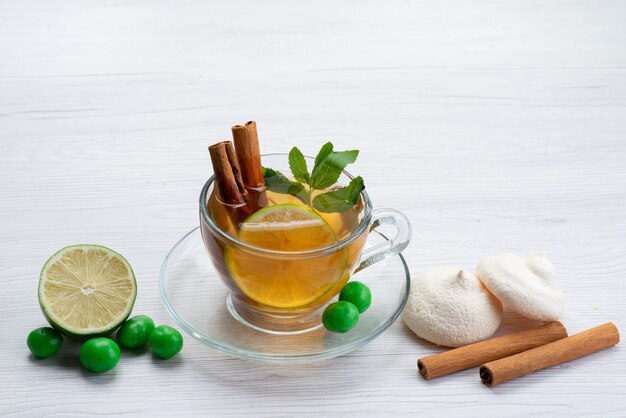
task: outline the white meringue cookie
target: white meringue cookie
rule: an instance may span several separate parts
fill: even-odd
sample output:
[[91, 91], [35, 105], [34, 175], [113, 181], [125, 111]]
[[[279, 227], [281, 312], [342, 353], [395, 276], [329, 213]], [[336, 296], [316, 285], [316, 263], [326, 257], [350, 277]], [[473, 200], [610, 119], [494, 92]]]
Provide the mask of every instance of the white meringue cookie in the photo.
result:
[[506, 308], [516, 312], [530, 319], [542, 321], [548, 321], [557, 320], [563, 312], [563, 295], [554, 277], [554, 267], [544, 255], [540, 254], [527, 258], [520, 257], [512, 254], [503, 254], [497, 256], [487, 257], [478, 264], [476, 273], [485, 286], [503, 303]]
[[420, 337], [436, 344], [449, 347], [457, 347], [486, 339], [492, 336], [498, 328], [502, 319], [502, 304], [483, 286], [474, 273], [454, 267], [439, 267], [416, 277], [412, 280], [410, 293], [407, 304], [402, 314], [402, 318], [408, 327]]

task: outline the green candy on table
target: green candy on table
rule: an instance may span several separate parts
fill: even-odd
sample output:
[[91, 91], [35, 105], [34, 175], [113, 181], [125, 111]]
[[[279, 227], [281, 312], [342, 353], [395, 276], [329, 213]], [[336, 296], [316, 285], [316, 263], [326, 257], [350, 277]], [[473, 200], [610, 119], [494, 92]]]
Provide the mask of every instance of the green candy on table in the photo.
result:
[[141, 347], [147, 343], [151, 334], [155, 328], [155, 324], [151, 318], [145, 315], [140, 315], [132, 318], [123, 323], [117, 333], [116, 338], [120, 345], [126, 348], [133, 349]]
[[84, 367], [93, 372], [99, 373], [108, 371], [114, 368], [118, 363], [120, 356], [120, 348], [112, 339], [104, 337], [97, 338], [93, 338], [87, 341], [81, 346], [79, 355], [80, 361]]
[[339, 301], [331, 304], [326, 308], [322, 316], [322, 322], [325, 328], [332, 332], [341, 333], [347, 332], [357, 324], [359, 319], [359, 312], [356, 306], [349, 302], [343, 301]]
[[37, 358], [44, 359], [50, 357], [58, 352], [63, 343], [63, 336], [57, 331], [50, 327], [41, 327], [30, 332], [27, 338], [27, 344], [30, 350]]
[[351, 303], [357, 307], [359, 313], [363, 313], [370, 307], [372, 298], [370, 289], [363, 283], [356, 281], [352, 281], [345, 285], [341, 291], [339, 297], [339, 301], [346, 301]]
[[149, 339], [149, 345], [155, 355], [162, 359], [169, 359], [178, 353], [183, 348], [183, 336], [175, 329], [166, 325], [160, 325], [154, 329]]

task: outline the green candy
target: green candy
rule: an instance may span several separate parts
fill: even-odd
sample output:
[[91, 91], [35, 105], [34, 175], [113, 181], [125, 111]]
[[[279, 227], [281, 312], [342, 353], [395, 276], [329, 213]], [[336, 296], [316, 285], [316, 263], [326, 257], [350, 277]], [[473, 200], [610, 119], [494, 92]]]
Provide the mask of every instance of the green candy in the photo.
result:
[[141, 347], [147, 343], [151, 334], [155, 328], [155, 324], [151, 318], [145, 315], [139, 315], [127, 320], [120, 328], [117, 333], [116, 338], [119, 344], [124, 347], [130, 349]]
[[356, 306], [350, 302], [342, 301], [331, 303], [327, 308], [326, 308], [322, 316], [322, 322], [325, 328], [332, 332], [343, 333], [347, 332], [357, 324], [359, 319], [359, 312]]
[[183, 336], [175, 329], [166, 325], [162, 325], [155, 328], [149, 338], [149, 345], [155, 355], [162, 359], [169, 359], [178, 353], [183, 348]]
[[79, 355], [80, 361], [84, 367], [93, 372], [99, 373], [108, 371], [114, 368], [118, 363], [120, 356], [120, 348], [112, 339], [103, 337], [89, 339], [81, 346]]
[[363, 313], [368, 309], [371, 304], [371, 292], [369, 288], [364, 284], [357, 281], [353, 281], [344, 286], [340, 293], [339, 298], [340, 301], [346, 301], [351, 303], [357, 307], [359, 313]]
[[38, 358], [42, 359], [50, 357], [58, 352], [63, 343], [63, 338], [61, 334], [53, 328], [47, 327], [41, 327], [30, 332], [27, 338], [27, 344], [31, 352]]

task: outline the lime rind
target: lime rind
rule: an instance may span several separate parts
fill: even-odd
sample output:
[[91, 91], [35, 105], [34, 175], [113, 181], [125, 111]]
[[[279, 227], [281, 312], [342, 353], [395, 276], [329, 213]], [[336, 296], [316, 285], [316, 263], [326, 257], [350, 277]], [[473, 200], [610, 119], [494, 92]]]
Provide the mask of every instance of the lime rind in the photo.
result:
[[[137, 291], [137, 286], [134, 272], [129, 262], [119, 253], [107, 247], [96, 244], [77, 244], [64, 247], [52, 255], [44, 264], [40, 273], [40, 277], [38, 287], [38, 296], [40, 307], [44, 316], [51, 326], [63, 334], [69, 337], [81, 340], [90, 338], [107, 336], [121, 326], [131, 313], [136, 299]], [[78, 329], [67, 324], [46, 306], [49, 304], [44, 293], [46, 274], [51, 266], [67, 253], [75, 249], [90, 250], [100, 250], [110, 255], [121, 262], [127, 268], [132, 285], [131, 294], [128, 300], [126, 307], [115, 319], [105, 326], [99, 327]]]
[[[316, 219], [328, 224], [325, 219], [313, 210], [294, 203], [286, 203], [282, 204], [279, 204], [268, 206], [257, 211], [248, 217], [242, 224], [250, 223], [254, 223], [274, 213], [284, 212], [285, 213], [297, 213], [304, 215], [304, 219]], [[283, 210], [288, 208], [288, 211]]]
[[[333, 242], [336, 240], [336, 233], [330, 224], [319, 214], [313, 210], [294, 203], [287, 203], [283, 204], [277, 204], [260, 209], [248, 217], [240, 226], [239, 237], [244, 242], [241, 236], [244, 233], [259, 230], [283, 230], [321, 226], [323, 225], [329, 234], [330, 238]], [[295, 213], [303, 216], [298, 219], [289, 219], [284, 222], [267, 221], [268, 216], [271, 220], [272, 215], [284, 213], [293, 214]]]

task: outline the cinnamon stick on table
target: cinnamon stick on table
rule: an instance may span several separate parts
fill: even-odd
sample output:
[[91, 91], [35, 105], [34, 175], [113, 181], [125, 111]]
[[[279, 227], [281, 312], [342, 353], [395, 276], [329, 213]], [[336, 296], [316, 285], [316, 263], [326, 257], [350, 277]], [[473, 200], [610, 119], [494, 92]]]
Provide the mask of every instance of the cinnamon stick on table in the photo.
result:
[[619, 342], [619, 333], [614, 323], [606, 323], [599, 326], [569, 337], [508, 357], [484, 364], [479, 371], [482, 382], [488, 386], [494, 386], [512, 379], [529, 373], [576, 359], [612, 346]]
[[427, 380], [459, 371], [478, 366], [487, 362], [502, 358], [557, 340], [567, 337], [567, 331], [561, 322], [555, 321], [533, 328], [490, 339], [419, 359], [417, 362], [419, 373]]
[[225, 206], [231, 218], [236, 225], [245, 220], [250, 213], [246, 205], [245, 194], [246, 192], [241, 179], [240, 170], [230, 141], [224, 141], [212, 145], [208, 148], [212, 163], [215, 177], [215, 187], [219, 201]]
[[241, 170], [242, 180], [248, 195], [248, 205], [253, 213], [263, 207], [267, 206], [267, 200], [265, 184], [262, 168], [256, 123], [252, 120], [243, 125], [236, 125], [231, 128], [234, 141], [235, 151]]

